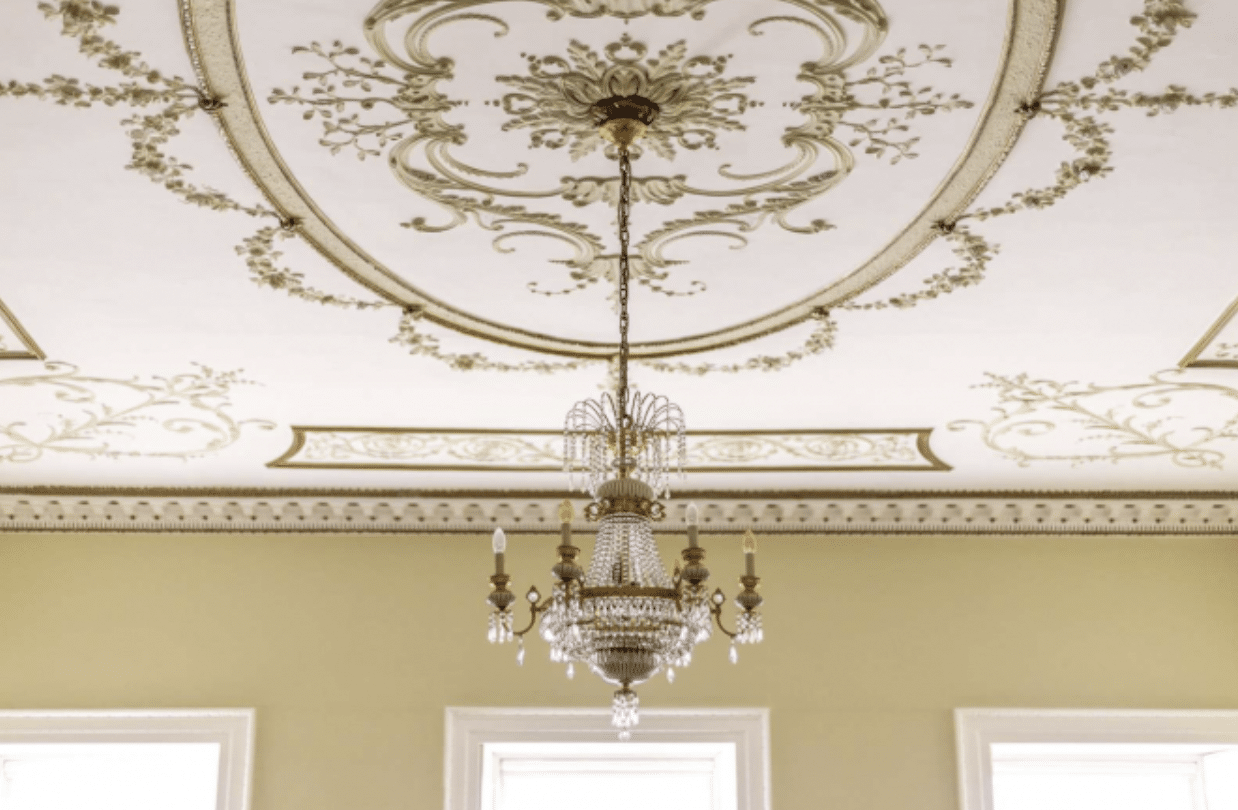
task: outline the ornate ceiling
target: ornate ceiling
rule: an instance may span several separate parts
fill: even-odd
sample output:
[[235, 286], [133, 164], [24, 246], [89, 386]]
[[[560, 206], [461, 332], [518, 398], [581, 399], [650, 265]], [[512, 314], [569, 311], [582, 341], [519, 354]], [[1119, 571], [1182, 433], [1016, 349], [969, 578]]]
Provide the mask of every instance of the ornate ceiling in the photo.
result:
[[1238, 476], [1238, 276], [1234, 272], [1238, 62], [1230, 43], [1238, 11], [1220, 0], [951, 0], [324, 0], [13, 0], [0, 39], [0, 477], [4, 515], [74, 500], [125, 496], [205, 500], [275, 493], [357, 493], [446, 505], [462, 526], [468, 501], [492, 503], [476, 519], [501, 521], [504, 492], [537, 503], [564, 488], [557, 428], [571, 404], [610, 384], [615, 335], [615, 161], [589, 123], [588, 106], [605, 95], [642, 93], [664, 110], [635, 159], [633, 335], [636, 383], [680, 402], [690, 425], [688, 490], [719, 502], [783, 504], [773, 517], [729, 511], [718, 520], [776, 523], [806, 504], [811, 526], [830, 524], [828, 500], [869, 494], [903, 508], [961, 493], [1073, 492], [1126, 500], [1189, 499], [1226, 511]]

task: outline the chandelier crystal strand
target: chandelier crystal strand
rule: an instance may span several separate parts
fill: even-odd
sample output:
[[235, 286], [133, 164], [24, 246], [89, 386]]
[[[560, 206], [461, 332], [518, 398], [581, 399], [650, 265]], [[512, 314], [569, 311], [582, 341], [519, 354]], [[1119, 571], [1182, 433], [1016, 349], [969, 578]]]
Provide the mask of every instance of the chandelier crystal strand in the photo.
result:
[[620, 180], [617, 221], [620, 247], [618, 266], [619, 337], [616, 390], [576, 404], [565, 417], [564, 465], [572, 487], [586, 490], [593, 498], [584, 515], [599, 523], [594, 553], [587, 572], [575, 561], [580, 551], [571, 541], [573, 510], [566, 500], [560, 509], [561, 532], [560, 561], [551, 569], [557, 580], [546, 599], [533, 587], [527, 594], [533, 616], [524, 630], [513, 630], [511, 605], [517, 600], [507, 587], [500, 531], [495, 533], [496, 574], [492, 576], [490, 641], [518, 640], [518, 664], [524, 658], [524, 635], [540, 623], [539, 633], [549, 646], [551, 662], [566, 664], [567, 678], [573, 677], [575, 663], [582, 663], [604, 680], [620, 688], [614, 693], [612, 723], [625, 741], [639, 722], [639, 698], [633, 688], [663, 671], [673, 683], [676, 669], [689, 666], [695, 645], [710, 638], [714, 623], [731, 641], [732, 661], [736, 643], [757, 643], [761, 637], [755, 564], [755, 540], [745, 540], [746, 567], [736, 604], [742, 611], [736, 633], [725, 629], [721, 616], [725, 595], [705, 585], [710, 575], [697, 534], [698, 510], [687, 510], [689, 547], [682, 551], [683, 564], [671, 577], [659, 555], [651, 525], [666, 514], [658, 498], [669, 496], [669, 481], [674, 472], [682, 476], [686, 458], [686, 433], [682, 410], [663, 396], [643, 395], [629, 385], [630, 222], [632, 173], [629, 147], [659, 115], [656, 103], [637, 96], [615, 96], [594, 105], [601, 134], [617, 146]]

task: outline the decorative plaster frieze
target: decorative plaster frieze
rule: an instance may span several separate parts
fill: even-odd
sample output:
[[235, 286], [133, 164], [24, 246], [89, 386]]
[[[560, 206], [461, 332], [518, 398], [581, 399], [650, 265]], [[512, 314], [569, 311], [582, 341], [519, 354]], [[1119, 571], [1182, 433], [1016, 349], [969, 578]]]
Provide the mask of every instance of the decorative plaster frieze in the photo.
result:
[[[46, 488], [0, 490], [0, 532], [173, 532], [327, 534], [483, 534], [499, 526], [512, 533], [538, 534], [558, 531], [557, 508], [566, 492], [476, 492], [229, 490], [80, 490]], [[679, 493], [658, 532], [673, 535], [684, 530], [684, 510], [690, 500], [699, 504], [704, 533], [737, 534], [749, 528], [763, 535], [1059, 535], [1082, 534], [1147, 535], [1238, 535], [1238, 492], [1071, 493], [1067, 492], [815, 492], [789, 493]], [[575, 528], [583, 534], [593, 526], [582, 521]]]

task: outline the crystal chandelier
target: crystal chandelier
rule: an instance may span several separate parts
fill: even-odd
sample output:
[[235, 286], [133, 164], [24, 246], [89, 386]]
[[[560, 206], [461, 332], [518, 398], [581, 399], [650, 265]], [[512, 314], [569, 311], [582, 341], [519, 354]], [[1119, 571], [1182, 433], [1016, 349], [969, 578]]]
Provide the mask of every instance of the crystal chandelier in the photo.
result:
[[658, 554], [651, 524], [666, 514], [657, 497], [668, 497], [671, 472], [682, 473], [686, 453], [684, 421], [680, 408], [665, 398], [628, 389], [629, 218], [631, 207], [630, 146], [655, 122], [659, 111], [656, 103], [638, 96], [614, 96], [593, 106], [601, 134], [616, 147], [619, 166], [619, 345], [617, 394], [580, 402], [568, 413], [565, 425], [565, 466], [574, 489], [578, 486], [594, 497], [584, 515], [600, 524], [588, 573], [575, 561], [581, 550], [571, 542], [572, 505], [566, 500], [560, 508], [561, 538], [552, 593], [544, 599], [534, 586], [526, 595], [532, 612], [526, 627], [515, 630], [510, 576], [504, 570], [506, 539], [501, 528], [494, 532], [495, 573], [491, 578], [489, 640], [493, 643], [518, 643], [517, 664], [524, 662], [524, 636], [536, 626], [550, 647], [550, 660], [566, 664], [567, 678], [573, 678], [576, 663], [582, 663], [604, 680], [619, 687], [614, 694], [612, 723], [625, 741], [639, 720], [637, 695], [633, 688], [664, 671], [671, 682], [676, 669], [689, 665], [695, 645], [710, 638], [714, 623], [731, 640], [730, 661], [737, 662], [736, 645], [762, 641], [759, 580], [755, 573], [755, 539], [749, 530], [743, 541], [746, 568], [735, 603], [740, 610], [734, 633], [722, 624], [723, 591], [707, 592], [706, 552], [698, 544], [698, 510], [692, 503], [687, 507], [688, 547], [682, 551], [683, 565], [669, 575]]

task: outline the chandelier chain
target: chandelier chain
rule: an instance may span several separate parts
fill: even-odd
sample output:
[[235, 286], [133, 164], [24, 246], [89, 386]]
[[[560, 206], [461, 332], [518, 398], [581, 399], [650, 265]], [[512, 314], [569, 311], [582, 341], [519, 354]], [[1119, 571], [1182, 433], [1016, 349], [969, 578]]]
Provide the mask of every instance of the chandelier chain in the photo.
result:
[[629, 223], [631, 203], [631, 166], [628, 148], [620, 148], [619, 153], [620, 184], [617, 216], [620, 248], [618, 274], [618, 293], [620, 313], [619, 321], [620, 333], [619, 358], [619, 397], [618, 404], [620, 453], [619, 457], [621, 474], [627, 475], [627, 416], [629, 347], [628, 339], [629, 327], [629, 314], [628, 310], [630, 270], [629, 263], [629, 246], [630, 242]]

